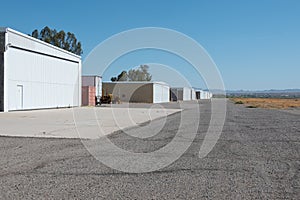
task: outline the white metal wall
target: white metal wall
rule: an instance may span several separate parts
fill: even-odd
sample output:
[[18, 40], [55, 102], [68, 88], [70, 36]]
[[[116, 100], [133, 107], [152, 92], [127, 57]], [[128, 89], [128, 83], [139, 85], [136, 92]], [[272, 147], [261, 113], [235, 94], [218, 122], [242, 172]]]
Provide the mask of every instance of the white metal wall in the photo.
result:
[[211, 99], [212, 97], [212, 93], [207, 91], [200, 90], [200, 99]]
[[200, 92], [200, 99], [206, 99], [206, 92], [202, 90]]
[[194, 89], [191, 89], [191, 100], [196, 100], [196, 93]]
[[170, 96], [170, 89], [168, 85], [161, 83], [153, 83], [153, 103], [158, 103], [169, 102]]
[[100, 96], [101, 98], [102, 94], [102, 78], [98, 76], [95, 77], [96, 89], [96, 96]]
[[183, 90], [183, 101], [187, 101], [191, 100], [191, 89], [186, 87], [184, 87]]
[[[8, 47], [4, 55], [5, 59], [5, 106], [5, 111], [14, 110], [33, 109], [74, 106], [80, 106], [81, 102], [81, 62], [80, 57], [71, 54], [60, 50], [57, 48], [45, 43], [45, 44], [13, 31], [8, 31]], [[20, 97], [20, 88], [22, 88], [22, 97]], [[20, 98], [22, 98], [22, 104], [20, 107]]]

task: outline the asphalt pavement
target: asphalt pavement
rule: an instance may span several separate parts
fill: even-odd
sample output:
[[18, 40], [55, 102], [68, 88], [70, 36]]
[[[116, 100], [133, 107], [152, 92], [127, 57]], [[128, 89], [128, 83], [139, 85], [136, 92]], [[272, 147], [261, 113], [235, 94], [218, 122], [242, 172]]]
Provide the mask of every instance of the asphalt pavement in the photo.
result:
[[[256, 108], [247, 108], [242, 105], [236, 105], [231, 102], [227, 102], [227, 115], [221, 136], [211, 152], [205, 158], [199, 159], [199, 151], [206, 133], [210, 119], [210, 102], [205, 100], [200, 102], [186, 102], [184, 112], [187, 116], [195, 114], [195, 107], [200, 107], [200, 119], [196, 137], [186, 152], [172, 164], [156, 171], [145, 173], [129, 173], [110, 168], [99, 161], [87, 150], [80, 139], [35, 138], [13, 137], [0, 137], [1, 158], [0, 163], [0, 199], [299, 199], [300, 195], [300, 113]], [[133, 152], [142, 153], [154, 151], [165, 146], [175, 137], [181, 122], [181, 113], [175, 113], [168, 116], [162, 130], [156, 135], [144, 139], [127, 135], [122, 130], [109, 135], [109, 140], [121, 148]], [[179, 109], [179, 104], [172, 103], [161, 105], [165, 107]], [[139, 104], [131, 106], [142, 107], [146, 105]]]

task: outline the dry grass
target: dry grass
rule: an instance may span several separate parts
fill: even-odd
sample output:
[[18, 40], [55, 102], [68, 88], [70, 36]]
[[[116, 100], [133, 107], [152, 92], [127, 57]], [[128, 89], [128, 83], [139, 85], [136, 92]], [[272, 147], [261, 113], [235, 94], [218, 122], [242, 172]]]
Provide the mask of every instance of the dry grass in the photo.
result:
[[230, 99], [233, 101], [237, 104], [245, 104], [247, 107], [252, 108], [257, 108], [255, 107], [262, 108], [268, 108], [281, 109], [296, 108], [300, 108], [300, 99], [284, 99], [266, 98], [234, 98]]

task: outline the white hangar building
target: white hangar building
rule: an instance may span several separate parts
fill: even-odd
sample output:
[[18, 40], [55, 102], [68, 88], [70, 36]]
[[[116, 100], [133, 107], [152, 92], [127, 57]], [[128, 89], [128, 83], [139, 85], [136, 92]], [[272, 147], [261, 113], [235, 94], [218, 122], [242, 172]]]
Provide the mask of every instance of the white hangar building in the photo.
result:
[[37, 109], [63, 107], [81, 106], [81, 57], [57, 47], [16, 31], [9, 28], [0, 28], [0, 111], [5, 111], [3, 112], [18, 110]]
[[194, 89], [193, 88], [185, 87], [173, 87], [171, 88], [170, 89], [170, 101], [183, 101], [196, 100], [196, 93]]
[[196, 92], [196, 99], [210, 99], [214, 96], [213, 95], [211, 92], [202, 90], [198, 90], [194, 91]]

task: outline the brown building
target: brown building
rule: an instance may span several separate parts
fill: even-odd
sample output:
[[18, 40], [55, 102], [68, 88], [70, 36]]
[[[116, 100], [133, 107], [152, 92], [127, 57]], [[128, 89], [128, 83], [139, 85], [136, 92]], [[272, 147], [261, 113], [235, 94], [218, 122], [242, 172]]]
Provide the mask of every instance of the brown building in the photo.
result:
[[114, 97], [119, 97], [122, 102], [126, 102], [147, 103], [158, 103], [169, 102], [169, 98], [170, 94], [169, 89], [171, 88], [166, 83], [162, 82], [103, 82], [102, 86], [103, 88], [103, 95], [113, 94]]

